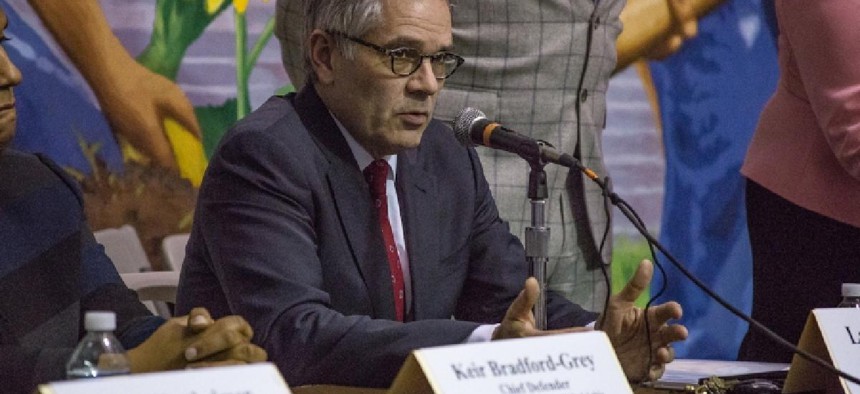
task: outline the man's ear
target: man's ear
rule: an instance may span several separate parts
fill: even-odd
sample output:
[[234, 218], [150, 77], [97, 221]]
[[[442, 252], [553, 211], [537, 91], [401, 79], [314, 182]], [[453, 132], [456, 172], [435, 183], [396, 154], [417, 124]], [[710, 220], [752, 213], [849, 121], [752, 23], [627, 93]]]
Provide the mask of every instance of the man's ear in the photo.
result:
[[333, 37], [327, 33], [319, 29], [315, 29], [310, 35], [307, 42], [309, 46], [310, 61], [318, 82], [322, 84], [327, 84], [332, 82], [333, 78], [333, 56], [336, 49]]

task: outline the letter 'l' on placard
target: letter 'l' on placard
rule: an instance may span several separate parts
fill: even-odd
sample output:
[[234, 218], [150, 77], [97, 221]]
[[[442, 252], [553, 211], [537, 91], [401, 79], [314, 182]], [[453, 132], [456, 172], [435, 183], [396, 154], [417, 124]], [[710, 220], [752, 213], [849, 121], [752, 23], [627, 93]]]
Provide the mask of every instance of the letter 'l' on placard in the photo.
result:
[[[831, 363], [838, 369], [854, 376], [860, 376], [860, 309], [850, 308], [824, 308], [812, 310], [807, 320], [799, 342], [798, 347]], [[841, 393], [860, 394], [860, 386], [849, 382], [794, 354], [784, 388], [784, 393], [794, 393], [814, 391], [822, 391], [828, 393]]]
[[408, 358], [395, 379], [388, 394], [441, 394], [464, 393], [509, 394], [545, 393], [549, 394], [576, 393], [608, 393], [617, 394], [633, 393], [607, 337], [602, 331], [587, 332], [436, 347], [416, 350]]
[[258, 363], [249, 365], [205, 368], [152, 373], [147, 373], [90, 379], [84, 379], [56, 382], [38, 386], [40, 394], [165, 394], [214, 393], [273, 394], [291, 394], [290, 390], [276, 367], [270, 363]]

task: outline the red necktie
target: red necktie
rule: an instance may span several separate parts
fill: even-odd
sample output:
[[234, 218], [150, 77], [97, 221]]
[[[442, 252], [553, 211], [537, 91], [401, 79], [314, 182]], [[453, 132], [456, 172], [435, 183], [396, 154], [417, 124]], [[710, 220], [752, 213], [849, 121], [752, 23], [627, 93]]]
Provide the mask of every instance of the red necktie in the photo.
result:
[[394, 239], [393, 232], [389, 221], [386, 190], [386, 181], [389, 169], [389, 164], [384, 160], [380, 159], [372, 162], [364, 171], [365, 177], [370, 187], [371, 195], [378, 213], [379, 222], [385, 244], [391, 277], [395, 306], [396, 318], [399, 322], [404, 320], [405, 289], [404, 278], [396, 245]]

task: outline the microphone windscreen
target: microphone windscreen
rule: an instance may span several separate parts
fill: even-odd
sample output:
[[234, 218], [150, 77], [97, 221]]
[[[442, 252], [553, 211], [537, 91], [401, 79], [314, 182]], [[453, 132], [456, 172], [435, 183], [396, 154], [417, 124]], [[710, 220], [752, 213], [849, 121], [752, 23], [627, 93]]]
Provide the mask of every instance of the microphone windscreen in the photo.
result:
[[466, 107], [455, 117], [453, 125], [455, 136], [460, 143], [467, 146], [472, 146], [473, 144], [471, 138], [471, 129], [476, 120], [481, 119], [485, 119], [485, 114], [481, 111], [477, 109], [469, 107]]

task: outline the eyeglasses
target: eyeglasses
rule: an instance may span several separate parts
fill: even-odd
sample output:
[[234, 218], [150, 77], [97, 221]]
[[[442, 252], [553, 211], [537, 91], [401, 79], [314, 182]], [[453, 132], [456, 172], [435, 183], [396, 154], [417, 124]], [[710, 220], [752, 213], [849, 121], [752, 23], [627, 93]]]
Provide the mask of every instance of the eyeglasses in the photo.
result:
[[405, 77], [412, 75], [415, 71], [419, 69], [425, 58], [429, 59], [434, 76], [439, 80], [443, 80], [451, 76], [464, 61], [463, 58], [453, 53], [443, 51], [427, 55], [423, 54], [416, 49], [405, 47], [392, 49], [388, 49], [368, 42], [356, 37], [337, 31], [327, 31], [327, 33], [344, 38], [351, 41], [375, 50], [389, 57], [391, 69], [394, 74]]

